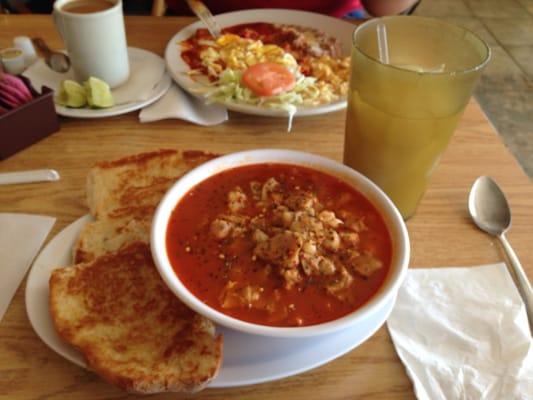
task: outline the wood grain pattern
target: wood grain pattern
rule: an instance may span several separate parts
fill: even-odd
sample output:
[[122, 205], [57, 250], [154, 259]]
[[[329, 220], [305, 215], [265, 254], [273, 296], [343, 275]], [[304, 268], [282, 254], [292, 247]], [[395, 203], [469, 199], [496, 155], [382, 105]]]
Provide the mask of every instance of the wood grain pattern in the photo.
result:
[[[286, 121], [233, 114], [227, 123], [213, 127], [200, 127], [178, 120], [163, 121], [149, 124], [139, 124], [136, 113], [100, 120], [62, 119], [60, 131], [0, 163], [0, 172], [49, 167], [57, 169], [61, 175], [61, 181], [53, 183], [9, 186], [0, 186], [0, 212], [18, 212], [51, 215], [58, 219], [50, 238], [74, 220], [88, 212], [84, 197], [85, 177], [90, 166], [97, 161], [159, 148], [197, 149], [222, 152], [268, 147], [297, 149], [323, 155], [338, 160], [342, 157], [345, 112], [339, 112], [328, 115], [296, 119], [292, 134], [285, 133]], [[533, 218], [533, 188], [529, 180], [503, 145], [475, 102], [471, 101], [449, 147], [416, 214], [408, 223], [412, 246], [411, 267], [465, 266], [502, 261], [503, 257], [496, 242], [476, 229], [469, 221], [466, 205], [469, 188], [476, 177], [483, 174], [494, 176], [508, 196], [513, 212], [513, 226], [509, 237], [529, 275], [533, 279], [533, 248], [530, 244]], [[387, 330], [382, 327], [372, 338], [345, 356], [313, 371], [276, 382], [229, 390], [207, 390], [194, 396], [199, 399], [220, 399], [237, 398], [262, 400], [289, 397], [294, 400], [371, 398], [376, 399], [414, 399], [411, 384], [392, 346]], [[122, 399], [130, 396], [109, 385], [91, 373], [77, 367], [57, 355], [38, 339], [30, 325], [25, 312], [23, 282], [0, 325], [0, 399]], [[131, 17], [127, 19], [128, 45], [142, 47], [162, 54], [169, 38], [183, 26], [193, 20], [189, 18], [165, 18]], [[61, 48], [61, 43], [49, 16], [14, 16], [0, 15], [0, 47], [7, 47], [13, 37], [19, 35], [42, 36], [54, 47]], [[150, 399], [171, 399], [176, 395], [159, 395]]]

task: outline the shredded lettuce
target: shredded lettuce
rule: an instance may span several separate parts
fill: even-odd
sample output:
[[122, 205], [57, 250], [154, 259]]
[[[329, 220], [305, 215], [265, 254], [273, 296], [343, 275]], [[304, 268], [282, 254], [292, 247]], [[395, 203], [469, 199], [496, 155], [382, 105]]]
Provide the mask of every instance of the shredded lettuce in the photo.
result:
[[293, 117], [296, 112], [298, 106], [312, 106], [318, 104], [320, 92], [316, 85], [316, 78], [312, 77], [307, 77], [295, 70], [290, 71], [296, 76], [296, 83], [293, 89], [275, 96], [262, 97], [255, 94], [241, 83], [242, 72], [228, 68], [220, 74], [219, 80], [206, 87], [199, 90], [200, 93], [204, 95], [208, 103], [230, 103], [251, 105], [285, 111], [289, 118], [288, 131], [291, 130]]

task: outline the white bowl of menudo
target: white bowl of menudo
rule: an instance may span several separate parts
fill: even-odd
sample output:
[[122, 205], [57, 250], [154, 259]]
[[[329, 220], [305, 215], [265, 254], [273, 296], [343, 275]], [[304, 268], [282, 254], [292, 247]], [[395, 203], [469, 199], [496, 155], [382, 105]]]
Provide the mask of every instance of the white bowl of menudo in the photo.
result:
[[231, 154], [214, 159], [196, 168], [178, 180], [165, 195], [154, 216], [151, 235], [152, 253], [159, 272], [170, 289], [189, 307], [220, 325], [247, 333], [283, 337], [302, 337], [330, 333], [365, 321], [369, 316], [383, 311], [394, 300], [407, 270], [410, 250], [406, 227], [398, 211], [388, 197], [372, 182], [351, 168], [329, 159], [306, 153], [286, 150], [254, 150]]

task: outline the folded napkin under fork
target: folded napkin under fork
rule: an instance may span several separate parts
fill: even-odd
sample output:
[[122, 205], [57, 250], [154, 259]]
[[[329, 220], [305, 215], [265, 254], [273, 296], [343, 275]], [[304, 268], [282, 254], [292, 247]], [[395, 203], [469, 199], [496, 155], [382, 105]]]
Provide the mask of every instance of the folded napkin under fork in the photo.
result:
[[140, 122], [145, 123], [165, 119], [180, 119], [188, 121], [198, 125], [209, 126], [216, 125], [225, 122], [228, 118], [228, 114], [226, 108], [222, 106], [214, 104], [206, 105], [204, 100], [195, 98], [185, 92], [174, 83], [173, 83], [165, 95], [160, 99], [154, 103], [144, 108], [139, 114], [139, 118]]

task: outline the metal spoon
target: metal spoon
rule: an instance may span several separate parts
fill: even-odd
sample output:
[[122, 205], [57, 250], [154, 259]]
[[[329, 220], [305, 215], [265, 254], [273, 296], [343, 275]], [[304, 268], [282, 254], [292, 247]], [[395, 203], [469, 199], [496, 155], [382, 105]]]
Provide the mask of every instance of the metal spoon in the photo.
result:
[[53, 70], [60, 73], [66, 73], [70, 68], [71, 63], [69, 57], [63, 53], [51, 50], [47, 45], [42, 38], [33, 38], [32, 41], [33, 43], [42, 54], [44, 56], [46, 64]]
[[214, 18], [211, 12], [204, 3], [200, 0], [187, 0], [189, 7], [199, 19], [203, 21], [211, 35], [216, 39], [221, 36], [221, 30], [218, 24]]
[[530, 283], [522, 267], [518, 258], [507, 239], [505, 235], [511, 224], [511, 212], [505, 197], [503, 193], [494, 180], [487, 176], [481, 176], [474, 183], [470, 192], [468, 204], [470, 215], [477, 226], [482, 230], [498, 238], [509, 260], [510, 265], [516, 277], [516, 282], [525, 304], [530, 326], [533, 330], [533, 291]]

